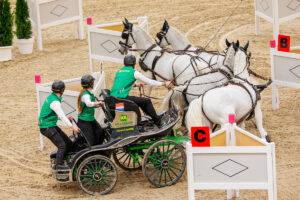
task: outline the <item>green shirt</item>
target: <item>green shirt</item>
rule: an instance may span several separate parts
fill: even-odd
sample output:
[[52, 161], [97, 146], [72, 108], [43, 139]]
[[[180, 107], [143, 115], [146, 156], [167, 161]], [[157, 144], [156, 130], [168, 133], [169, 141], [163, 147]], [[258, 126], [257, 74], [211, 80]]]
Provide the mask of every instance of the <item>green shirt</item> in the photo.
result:
[[56, 113], [50, 108], [50, 106], [53, 101], [57, 101], [61, 102], [62, 98], [57, 96], [56, 94], [52, 93], [52, 94], [48, 96], [44, 102], [41, 110], [39, 116], [39, 128], [48, 128], [52, 127], [57, 126], [58, 117]]
[[113, 96], [117, 98], [121, 98], [123, 99], [128, 97], [129, 93], [132, 88], [133, 85], [136, 80], [136, 79], [134, 76], [135, 71], [133, 67], [128, 66], [124, 66], [120, 68], [116, 74], [115, 77], [112, 89], [111, 90], [111, 96]]
[[[94, 121], [95, 119], [95, 115], [94, 117], [95, 111], [95, 107], [88, 107], [85, 103], [81, 101], [82, 111], [78, 116], [78, 119], [85, 121]], [[86, 90], [82, 95], [82, 96], [88, 94], [90, 96], [91, 102], [95, 102], [95, 97], [93, 93], [88, 90]]]

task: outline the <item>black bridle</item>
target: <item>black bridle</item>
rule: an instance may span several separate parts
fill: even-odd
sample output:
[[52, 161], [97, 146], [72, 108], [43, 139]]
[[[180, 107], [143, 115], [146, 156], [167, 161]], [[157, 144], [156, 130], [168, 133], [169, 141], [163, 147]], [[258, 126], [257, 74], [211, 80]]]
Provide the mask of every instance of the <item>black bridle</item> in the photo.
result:
[[171, 45], [172, 44], [168, 41], [167, 36], [166, 36], [169, 29], [165, 30], [161, 30], [160, 32], [158, 32], [156, 36], [158, 40], [155, 40], [157, 45], [158, 45], [160, 46], [164, 38], [165, 42], [166, 40], [167, 45]]
[[[126, 51], [131, 48], [132, 48], [132, 45], [136, 43], [136, 42], [133, 36], [132, 31], [133, 24], [127, 23], [121, 35], [121, 38], [125, 40], [125, 42], [119, 41], [120, 46], [122, 46], [125, 50]], [[131, 38], [132, 39], [134, 43], [132, 44], [128, 44], [129, 42], [130, 36]]]

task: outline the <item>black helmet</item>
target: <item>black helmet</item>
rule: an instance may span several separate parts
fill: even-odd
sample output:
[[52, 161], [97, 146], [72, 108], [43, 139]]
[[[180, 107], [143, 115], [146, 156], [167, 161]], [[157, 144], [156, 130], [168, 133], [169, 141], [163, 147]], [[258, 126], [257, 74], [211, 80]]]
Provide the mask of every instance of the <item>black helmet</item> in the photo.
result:
[[88, 74], [83, 76], [82, 76], [81, 80], [81, 84], [83, 88], [89, 88], [89, 87], [93, 88], [95, 78], [92, 76]]
[[59, 80], [54, 80], [54, 82], [52, 84], [51, 90], [56, 93], [60, 93], [62, 94], [64, 92], [65, 88], [65, 83], [63, 81]]
[[124, 59], [124, 65], [126, 66], [130, 66], [134, 67], [136, 63], [136, 57], [133, 55], [126, 55]]

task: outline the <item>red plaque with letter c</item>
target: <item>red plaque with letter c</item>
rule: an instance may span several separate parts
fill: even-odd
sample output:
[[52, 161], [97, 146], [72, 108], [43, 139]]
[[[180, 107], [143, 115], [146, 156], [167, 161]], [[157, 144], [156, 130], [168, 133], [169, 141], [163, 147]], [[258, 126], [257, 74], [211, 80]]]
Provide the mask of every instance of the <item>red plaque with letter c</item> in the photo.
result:
[[191, 130], [191, 142], [193, 147], [209, 147], [210, 145], [210, 134], [209, 127], [192, 127]]

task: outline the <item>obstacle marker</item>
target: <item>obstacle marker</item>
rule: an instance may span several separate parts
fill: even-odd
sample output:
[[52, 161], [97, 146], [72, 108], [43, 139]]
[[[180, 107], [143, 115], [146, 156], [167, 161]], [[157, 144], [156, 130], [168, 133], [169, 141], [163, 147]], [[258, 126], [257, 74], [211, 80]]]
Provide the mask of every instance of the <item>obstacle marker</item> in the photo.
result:
[[298, 17], [300, 17], [300, 1], [298, 0], [254, 0], [255, 8], [255, 30], [256, 34], [259, 34], [260, 30], [260, 18], [262, 18], [269, 22], [273, 24], [273, 29], [274, 39], [277, 40], [277, 37], [280, 31], [280, 25], [281, 23], [289, 21]]
[[88, 25], [92, 25], [92, 17], [88, 17], [86, 20], [86, 24]]
[[[112, 22], [114, 23], [109, 23], [97, 25], [92, 25], [88, 27], [88, 34], [89, 52], [90, 66], [90, 70], [93, 71], [93, 60], [114, 62], [119, 63], [123, 63], [124, 56], [119, 51], [120, 46], [119, 42], [121, 39], [121, 33], [123, 29], [123, 22]], [[132, 20], [134, 24], [139, 25], [144, 31], [148, 32], [148, 17], [138, 17], [137, 20]]]
[[278, 109], [279, 107], [279, 97], [278, 86], [283, 86], [295, 88], [300, 88], [300, 46], [296, 47], [291, 47], [291, 48], [290, 52], [285, 52], [276, 50], [276, 47], [270, 48], [271, 70], [273, 84], [272, 82], [272, 105], [273, 109]]
[[27, 1], [30, 11], [30, 18], [32, 22], [33, 26], [37, 31], [37, 37], [38, 49], [41, 50], [43, 49], [42, 38], [42, 30], [50, 27], [68, 23], [73, 22], [77, 22], [78, 24], [77, 35], [80, 40], [84, 39], [83, 21], [82, 0], [29, 0]]
[[188, 193], [189, 200], [195, 200], [195, 190], [225, 190], [233, 192], [234, 190], [234, 195], [227, 195], [228, 199], [234, 196], [239, 197], [237, 190], [244, 189], [251, 189], [268, 190], [268, 200], [277, 200], [276, 174], [275, 159], [275, 147], [274, 143], [268, 143], [256, 136], [236, 126], [235, 122], [234, 124], [227, 123], [224, 128], [211, 134], [210, 143], [211, 147], [192, 147], [191, 143], [187, 143], [186, 153], [187, 151]]

